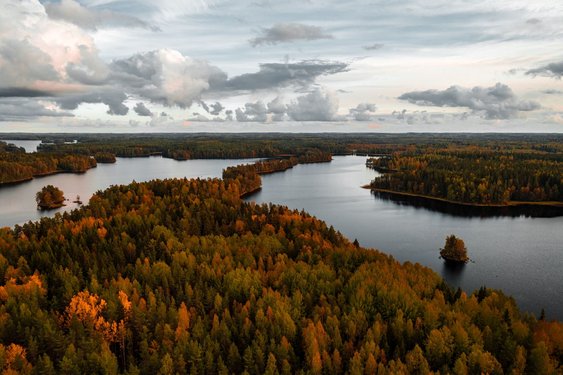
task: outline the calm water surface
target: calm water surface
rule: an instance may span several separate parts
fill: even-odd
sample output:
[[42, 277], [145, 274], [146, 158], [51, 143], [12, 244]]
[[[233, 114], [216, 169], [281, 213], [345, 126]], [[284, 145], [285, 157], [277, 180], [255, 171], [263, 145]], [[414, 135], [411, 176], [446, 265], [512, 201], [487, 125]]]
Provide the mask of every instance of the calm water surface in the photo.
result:
[[[117, 158], [116, 164], [106, 164], [98, 163], [97, 167], [89, 170], [83, 174], [59, 174], [36, 178], [28, 182], [16, 185], [0, 187], [0, 227], [24, 223], [30, 220], [36, 220], [44, 216], [52, 216], [57, 212], [78, 208], [77, 204], [71, 202], [79, 195], [84, 203], [87, 203], [92, 194], [111, 185], [128, 184], [134, 180], [138, 182], [174, 177], [205, 178], [221, 177], [222, 170], [228, 166], [244, 163], [251, 163], [256, 159], [236, 160], [197, 160], [179, 161], [156, 156], [143, 158]], [[65, 197], [70, 199], [66, 206], [57, 210], [39, 211], [35, 201], [35, 194], [44, 186], [50, 184], [55, 185], [65, 193]]]
[[[543, 306], [548, 317], [563, 319], [563, 217], [549, 218], [511, 217], [462, 217], [402, 204], [377, 197], [361, 187], [375, 177], [378, 173], [365, 167], [365, 157], [334, 157], [332, 163], [299, 165], [283, 173], [262, 176], [263, 186], [261, 191], [247, 199], [259, 202], [274, 202], [298, 209], [303, 209], [332, 225], [352, 240], [356, 237], [362, 246], [376, 248], [392, 255], [400, 261], [418, 262], [433, 269], [444, 277], [452, 285], [471, 292], [483, 285], [502, 289], [515, 298], [523, 309], [538, 314]], [[475, 261], [457, 270], [446, 268], [438, 253], [438, 249], [444, 245], [445, 237], [453, 233], [464, 239], [471, 258]]]
[[26, 151], [28, 153], [34, 152], [38, 150], [37, 149], [38, 145], [42, 142], [39, 140], [2, 140], [2, 141], [7, 143], [16, 145], [18, 147], [23, 147]]
[[[365, 167], [365, 157], [337, 157], [330, 163], [299, 165], [285, 172], [262, 176], [263, 189], [246, 199], [258, 202], [272, 202], [307, 211], [332, 225], [352, 240], [356, 237], [363, 246], [376, 248], [391, 254], [400, 261], [418, 262], [433, 269], [440, 274], [452, 285], [471, 291], [483, 285], [501, 289], [515, 298], [524, 310], [538, 313], [544, 306], [548, 317], [563, 319], [563, 217], [549, 218], [509, 217], [463, 217], [398, 203], [377, 197], [361, 187], [375, 177], [378, 173]], [[84, 174], [62, 174], [38, 178], [23, 184], [0, 188], [0, 226], [9, 226], [53, 214], [36, 211], [35, 193], [48, 183], [60, 187], [69, 199], [79, 194], [85, 203], [94, 192], [114, 184], [126, 184], [132, 181], [145, 181], [157, 178], [180, 177], [220, 177], [222, 169], [230, 165], [241, 164], [242, 160], [202, 160], [176, 161], [159, 157], [126, 159], [119, 157], [116, 164], [101, 164]], [[453, 233], [463, 238], [475, 263], [468, 264], [460, 270], [447, 269], [438, 257], [438, 248], [442, 246], [446, 236]], [[72, 209], [78, 205], [68, 202], [68, 206], [61, 209]]]

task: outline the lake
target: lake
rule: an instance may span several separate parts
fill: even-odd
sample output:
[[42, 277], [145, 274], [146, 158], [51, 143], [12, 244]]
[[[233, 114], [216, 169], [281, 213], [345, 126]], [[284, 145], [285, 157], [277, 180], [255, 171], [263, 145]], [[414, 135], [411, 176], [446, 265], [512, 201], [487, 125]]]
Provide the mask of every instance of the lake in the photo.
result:
[[[271, 202], [305, 210], [332, 225], [352, 240], [356, 237], [362, 246], [376, 248], [392, 255], [400, 261], [418, 262], [431, 268], [441, 275], [452, 285], [470, 292], [483, 285], [504, 290], [515, 298], [523, 310], [537, 313], [544, 307], [548, 317], [563, 320], [563, 303], [560, 295], [563, 288], [563, 217], [546, 218], [465, 216], [419, 207], [379, 197], [362, 187], [379, 174], [365, 167], [365, 157], [353, 156], [338, 156], [330, 163], [299, 165], [287, 171], [262, 176], [263, 188], [245, 199], [250, 201]], [[9, 226], [53, 214], [36, 210], [34, 196], [44, 185], [52, 184], [62, 189], [68, 198], [74, 198], [78, 193], [86, 203], [93, 192], [115, 184], [126, 184], [134, 180], [139, 182], [157, 178], [180, 177], [220, 177], [222, 169], [230, 165], [253, 162], [250, 160], [199, 160], [177, 161], [160, 157], [144, 158], [118, 158], [117, 164], [100, 164], [84, 174], [60, 174], [38, 178], [22, 184], [0, 188], [0, 226]], [[446, 268], [438, 253], [449, 233], [463, 238], [473, 261], [460, 269]], [[70, 203], [60, 210], [74, 208], [78, 205]]]
[[[563, 217], [548, 218], [459, 216], [377, 197], [368, 190], [361, 188], [379, 174], [365, 167], [365, 157], [353, 156], [334, 157], [332, 163], [299, 165], [283, 173], [271, 174], [262, 177], [262, 190], [247, 199], [259, 202], [273, 202], [306, 211], [331, 224], [350, 239], [357, 238], [362, 246], [376, 248], [392, 255], [400, 261], [418, 262], [433, 269], [444, 277], [447, 282], [456, 287], [460, 286], [468, 292], [483, 286], [498, 288], [513, 296], [523, 310], [533, 312], [538, 316], [541, 308], [545, 308], [547, 316], [563, 320], [563, 300], [561, 296], [563, 289]], [[475, 261], [457, 269], [446, 267], [443, 260], [439, 259], [439, 248], [444, 246], [445, 236], [454, 234], [464, 239], [471, 259]]]
[[[57, 212], [74, 209], [80, 206], [72, 202], [78, 194], [85, 204], [96, 191], [105, 189], [112, 185], [129, 184], [134, 180], [140, 182], [158, 179], [180, 177], [197, 178], [195, 177], [208, 178], [221, 177], [222, 170], [229, 166], [244, 163], [251, 163], [258, 159], [232, 160], [227, 159], [217, 160], [198, 160], [178, 161], [157, 156], [140, 158], [117, 158], [116, 164], [108, 164], [98, 163], [98, 166], [82, 174], [64, 173], [35, 178], [30, 181], [19, 184], [0, 187], [0, 227], [21, 224], [30, 220], [37, 220], [44, 216], [52, 216]], [[37, 210], [35, 195], [44, 186], [51, 184], [61, 189], [70, 201], [66, 202], [66, 206], [56, 210], [43, 211]]]
[[41, 142], [40, 140], [6, 140], [0, 139], [0, 140], [9, 144], [13, 144], [18, 147], [23, 147], [27, 153], [36, 152], [38, 147]]

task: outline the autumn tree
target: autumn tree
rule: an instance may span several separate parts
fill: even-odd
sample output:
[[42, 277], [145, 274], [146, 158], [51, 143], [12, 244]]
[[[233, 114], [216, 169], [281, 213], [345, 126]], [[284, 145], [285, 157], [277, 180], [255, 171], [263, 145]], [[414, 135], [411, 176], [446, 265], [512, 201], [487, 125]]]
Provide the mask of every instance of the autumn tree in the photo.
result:
[[58, 188], [52, 185], [48, 185], [43, 187], [41, 191], [37, 192], [36, 197], [36, 201], [39, 208], [44, 209], [50, 209], [57, 208], [63, 206], [64, 199], [64, 193]]
[[462, 263], [467, 263], [469, 260], [464, 242], [461, 238], [457, 238], [456, 236], [452, 234], [446, 238], [444, 248], [440, 249], [440, 256], [447, 261]]

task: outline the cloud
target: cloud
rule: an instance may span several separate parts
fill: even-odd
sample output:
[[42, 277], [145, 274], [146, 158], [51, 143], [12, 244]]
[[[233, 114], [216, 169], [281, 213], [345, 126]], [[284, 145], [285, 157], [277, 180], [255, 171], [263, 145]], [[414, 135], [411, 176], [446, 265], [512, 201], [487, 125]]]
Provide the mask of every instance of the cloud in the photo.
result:
[[[446, 115], [442, 113], [430, 113], [426, 111], [414, 111], [409, 113], [407, 109], [404, 109], [400, 111], [393, 111], [391, 115], [393, 118], [409, 125], [418, 124], [434, 125], [443, 124], [446, 120], [447, 116], [450, 120], [457, 119], [462, 120], [466, 120], [469, 114], [466, 112], [460, 114], [456, 114]], [[381, 117], [378, 121], [382, 121]]]
[[124, 105], [124, 101], [127, 99], [127, 95], [122, 91], [110, 88], [111, 89], [102, 89], [85, 93], [66, 95], [55, 99], [62, 109], [73, 110], [77, 108], [82, 103], [102, 103], [107, 105], [108, 109], [107, 113], [111, 115], [126, 115], [130, 111], [128, 107]]
[[35, 99], [21, 98], [0, 98], [0, 121], [12, 121], [25, 120], [33, 118], [46, 116], [47, 117], [70, 117], [75, 116], [71, 113], [57, 110], [52, 104], [48, 108], [47, 103], [42, 102]]
[[199, 102], [206, 112], [217, 117], [225, 108], [220, 102], [216, 102], [213, 104], [208, 105], [208, 104], [203, 101]]
[[406, 113], [409, 112], [405, 109], [402, 109], [404, 110], [398, 111], [396, 110], [392, 112], [392, 116], [399, 120], [404, 120], [406, 117]]
[[151, 122], [147, 122], [148, 125], [152, 127], [167, 125], [174, 122], [174, 118], [170, 116], [165, 112], [161, 112], [160, 115], [156, 114], [153, 114], [150, 121]]
[[398, 99], [408, 101], [415, 104], [425, 106], [452, 107], [463, 107], [471, 109], [473, 112], [483, 114], [486, 119], [505, 119], [517, 117], [519, 111], [531, 111], [541, 108], [538, 103], [531, 101], [522, 101], [517, 99], [510, 87], [500, 83], [495, 84], [497, 85], [488, 88], [476, 87], [470, 89], [457, 86], [452, 86], [445, 90], [432, 90], [408, 92], [401, 95]]
[[62, 0], [57, 3], [49, 3], [45, 4], [45, 9], [50, 18], [54, 20], [64, 20], [85, 29], [96, 30], [101, 27], [107, 26], [130, 27], [136, 27], [148, 29], [154, 31], [159, 31], [158, 27], [152, 26], [145, 22], [135, 17], [120, 13], [107, 10], [97, 10], [88, 8], [73, 0]]
[[0, 98], [7, 97], [26, 97], [30, 98], [35, 97], [43, 97], [50, 96], [51, 93], [44, 91], [32, 89], [15, 87], [6, 87], [4, 88], [0, 88]]
[[197, 113], [193, 113], [193, 117], [189, 118], [188, 117], [188, 121], [197, 122], [209, 122], [210, 120], [209, 118], [201, 114]]
[[374, 44], [363, 46], [363, 49], [368, 50], [378, 50], [384, 47], [384, 44], [380, 43], [376, 43]]
[[563, 93], [563, 91], [554, 89], [545, 89], [547, 90], [543, 90], [542, 93], [548, 95], [562, 95]]
[[45, 52], [25, 39], [21, 40], [13, 39], [3, 40], [0, 46], [0, 75], [2, 78], [0, 85], [16, 87], [31, 86], [37, 81], [53, 81], [59, 79], [59, 75], [53, 66], [51, 57]]
[[66, 72], [69, 78], [82, 84], [89, 85], [100, 85], [106, 83], [109, 75], [110, 71], [106, 63], [101, 60], [98, 55], [96, 50], [87, 48], [84, 46], [79, 46], [79, 48], [81, 53], [79, 61], [75, 62], [70, 62], [66, 67]]
[[285, 118], [285, 114], [287, 110], [287, 106], [284, 102], [282, 98], [283, 97], [278, 96], [267, 104], [268, 112], [272, 114], [272, 120], [275, 121], [283, 121]]
[[336, 62], [321, 60], [307, 60], [295, 63], [265, 63], [261, 64], [258, 72], [239, 75], [224, 81], [216, 80], [214, 89], [218, 91], [224, 90], [237, 91], [247, 91], [278, 88], [294, 85], [305, 87], [310, 86], [318, 77], [326, 75], [332, 75], [347, 71], [349, 64], [342, 62]]
[[287, 106], [287, 114], [292, 120], [299, 121], [330, 121], [341, 120], [337, 115], [338, 107], [338, 99], [335, 94], [325, 90], [317, 89], [316, 90], [308, 94], [299, 97]]
[[540, 67], [535, 69], [528, 70], [526, 73], [527, 75], [538, 76], [542, 76], [551, 77], [559, 79], [563, 76], [563, 61], [560, 62], [552, 63]]
[[139, 116], [152, 116], [153, 114], [145, 105], [143, 102], [138, 102], [133, 109]]
[[235, 111], [236, 120], [240, 122], [267, 122], [267, 117], [268, 111], [266, 107], [262, 101], [258, 101], [254, 103], [246, 103], [244, 109], [238, 108]]
[[299, 23], [278, 23], [269, 28], [263, 28], [261, 31], [261, 35], [250, 40], [249, 43], [254, 47], [261, 45], [274, 45], [280, 43], [287, 43], [302, 40], [332, 39], [331, 35], [324, 32], [322, 28], [315, 26], [307, 25]]
[[352, 118], [357, 121], [374, 121], [376, 118], [375, 111], [376, 113], [376, 108], [375, 104], [367, 103], [361, 103], [355, 108], [350, 109], [349, 112]]
[[[337, 115], [338, 107], [338, 100], [335, 94], [323, 89], [318, 88], [313, 91], [305, 95], [300, 96], [288, 104], [285, 104], [282, 97], [276, 97], [266, 105], [261, 101], [245, 104], [244, 108], [237, 108], [235, 111], [236, 120], [240, 122], [267, 122], [269, 119], [275, 122], [284, 121], [288, 116], [291, 120], [300, 121], [338, 121], [345, 120], [345, 117]], [[226, 110], [226, 121], [232, 120], [232, 113]], [[368, 103], [366, 111], [372, 108]], [[359, 106], [363, 108], [363, 104]]]
[[162, 49], [143, 53], [136, 54], [131, 57], [114, 61], [110, 64], [112, 80], [122, 86], [127, 88], [128, 92], [149, 100], [154, 103], [158, 103], [169, 106], [177, 106], [183, 108], [191, 106], [194, 100], [199, 100], [202, 93], [208, 90], [214, 81], [226, 81], [226, 74], [216, 67], [203, 60], [194, 59], [183, 55], [178, 51], [169, 49]]
[[48, 17], [42, 4], [35, 0], [7, 0], [0, 13], [0, 90], [20, 90], [20, 94], [26, 90], [30, 93], [34, 92], [43, 92], [52, 95], [76, 91], [81, 89], [80, 85], [84, 83], [88, 84], [102, 80], [107, 71], [107, 66], [100, 60], [92, 37], [75, 25], [62, 21], [55, 21]]

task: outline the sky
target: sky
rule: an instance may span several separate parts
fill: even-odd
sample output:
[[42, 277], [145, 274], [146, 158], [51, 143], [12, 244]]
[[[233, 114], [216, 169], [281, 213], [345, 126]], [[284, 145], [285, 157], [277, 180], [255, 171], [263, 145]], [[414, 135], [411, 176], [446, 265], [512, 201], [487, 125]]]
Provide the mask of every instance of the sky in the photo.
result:
[[64, 0], [60, 1], [0, 0], [0, 132], [411, 132], [563, 132], [563, 2], [550, 0], [520, 1], [437, 0], [433, 1], [325, 0], [186, 0]]

